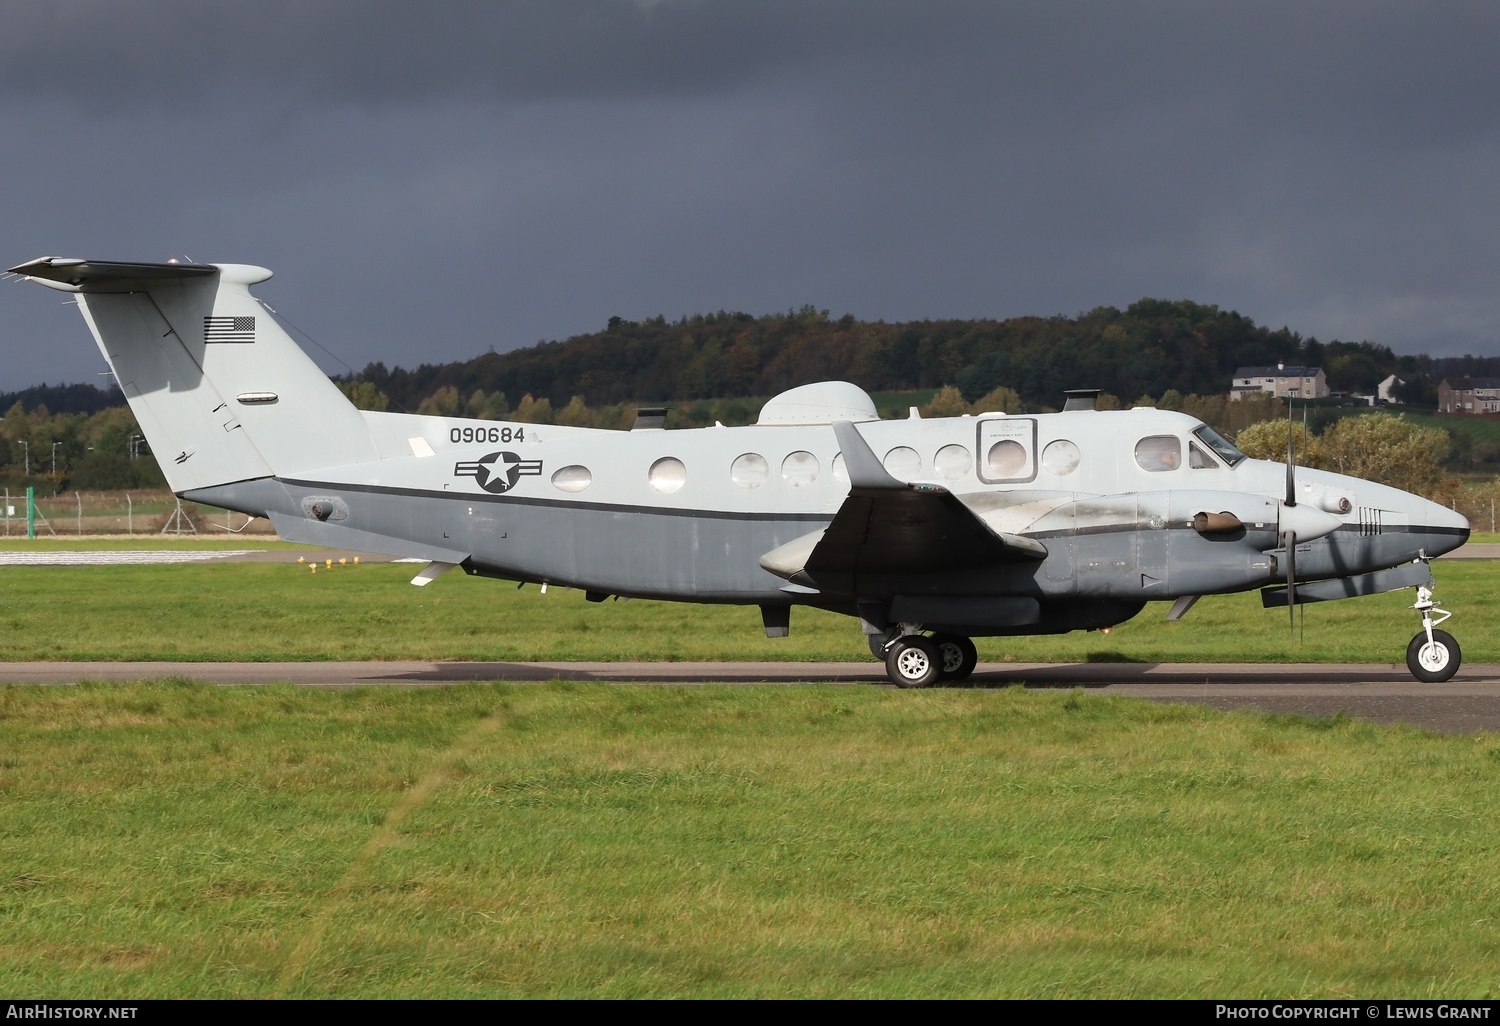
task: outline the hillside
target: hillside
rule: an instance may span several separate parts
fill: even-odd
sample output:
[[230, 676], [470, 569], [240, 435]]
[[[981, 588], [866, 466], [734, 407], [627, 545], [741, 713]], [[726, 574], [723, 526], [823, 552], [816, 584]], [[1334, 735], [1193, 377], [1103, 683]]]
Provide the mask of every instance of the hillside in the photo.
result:
[[956, 385], [970, 401], [1002, 385], [1014, 389], [1028, 405], [1059, 405], [1063, 389], [1094, 386], [1123, 397], [1226, 392], [1235, 367], [1248, 364], [1311, 363], [1325, 366], [1331, 384], [1344, 390], [1368, 390], [1393, 370], [1416, 375], [1421, 358], [1395, 356], [1388, 348], [1367, 343], [1320, 342], [1285, 329], [1270, 330], [1235, 312], [1193, 302], [1144, 299], [1123, 310], [1104, 306], [1075, 317], [1022, 317], [1005, 320], [951, 320], [893, 323], [860, 321], [848, 315], [834, 320], [812, 307], [768, 317], [729, 312], [631, 323], [614, 317], [604, 331], [505, 353], [488, 353], [464, 362], [404, 369], [371, 363], [358, 377], [388, 395], [394, 408], [416, 409], [423, 399], [446, 387], [466, 398], [476, 390], [516, 402], [527, 393], [559, 407], [577, 396], [591, 406], [639, 401], [681, 401], [770, 394], [813, 380], [835, 378], [852, 381], [871, 391], [899, 391]]
[[[1100, 387], [1111, 405], [1141, 401], [1189, 412], [1230, 434], [1275, 412], [1224, 398], [1236, 367], [1280, 362], [1322, 365], [1335, 390], [1366, 393], [1393, 371], [1410, 382], [1404, 399], [1419, 400], [1442, 374], [1500, 375], [1500, 358], [1401, 356], [1371, 342], [1321, 342], [1285, 329], [1271, 330], [1236, 312], [1191, 302], [1143, 299], [1123, 310], [1103, 306], [1078, 316], [890, 323], [831, 317], [811, 307], [762, 317], [730, 312], [631, 322], [615, 318], [600, 332], [453, 363], [391, 369], [377, 362], [338, 383], [363, 408], [628, 429], [639, 405], [668, 405], [668, 427], [750, 423], [766, 398], [789, 387], [821, 379], [849, 379], [872, 393], [883, 416], [903, 416], [912, 405], [941, 416], [963, 412], [983, 396], [992, 408], [1034, 411], [1059, 408], [1065, 388]], [[0, 397], [0, 477], [9, 487], [136, 488], [161, 485], [159, 473], [119, 392], [88, 385], [39, 386]], [[1448, 464], [1456, 470], [1489, 472], [1500, 458], [1494, 425], [1439, 418], [1454, 437]], [[1314, 412], [1315, 428], [1348, 412], [1338, 401]]]

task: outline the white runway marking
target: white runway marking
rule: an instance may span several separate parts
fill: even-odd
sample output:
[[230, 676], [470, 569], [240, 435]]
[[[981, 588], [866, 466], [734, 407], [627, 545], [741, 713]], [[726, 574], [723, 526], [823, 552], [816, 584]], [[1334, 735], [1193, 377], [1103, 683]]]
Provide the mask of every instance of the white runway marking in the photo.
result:
[[265, 550], [212, 550], [190, 551], [155, 550], [110, 550], [78, 551], [55, 550], [30, 552], [6, 551], [0, 552], [0, 565], [54, 565], [59, 566], [94, 565], [161, 564], [202, 562], [241, 556]]

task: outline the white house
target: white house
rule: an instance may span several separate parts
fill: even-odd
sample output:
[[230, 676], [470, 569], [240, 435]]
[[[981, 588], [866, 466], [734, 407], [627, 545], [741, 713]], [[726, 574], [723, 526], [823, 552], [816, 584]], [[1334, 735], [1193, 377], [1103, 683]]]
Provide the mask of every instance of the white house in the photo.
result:
[[1279, 364], [1273, 367], [1241, 367], [1236, 370], [1230, 395], [1230, 399], [1238, 399], [1247, 393], [1263, 392], [1282, 397], [1309, 398], [1326, 398], [1330, 393], [1323, 368]]

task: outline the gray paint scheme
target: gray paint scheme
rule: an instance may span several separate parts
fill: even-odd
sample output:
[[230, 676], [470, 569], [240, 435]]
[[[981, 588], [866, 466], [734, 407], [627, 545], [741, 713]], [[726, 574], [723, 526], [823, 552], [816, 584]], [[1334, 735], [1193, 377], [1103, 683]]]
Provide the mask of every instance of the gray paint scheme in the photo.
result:
[[[1381, 485], [1310, 469], [1297, 471], [1297, 504], [1285, 504], [1281, 464], [1226, 458], [1199, 435], [1202, 424], [1182, 414], [1147, 409], [880, 421], [866, 395], [850, 383], [809, 384], [770, 401], [756, 426], [622, 432], [356, 411], [248, 292], [271, 272], [243, 265], [118, 265], [41, 259], [12, 270], [74, 295], [178, 495], [270, 519], [283, 538], [463, 565], [470, 573], [574, 586], [593, 593], [778, 607], [803, 603], [859, 615], [876, 625], [919, 617], [928, 628], [966, 634], [1044, 633], [1119, 623], [1151, 600], [1276, 586], [1286, 580], [1282, 532], [1296, 530], [1299, 580], [1349, 580], [1347, 594], [1411, 585], [1412, 573], [1379, 573], [1462, 545], [1468, 522], [1443, 507]], [[254, 343], [223, 346], [205, 338], [206, 317], [254, 317]], [[1196, 514], [1223, 512], [1238, 518], [1240, 530], [1208, 535], [1193, 528]], [[1178, 452], [1178, 465], [1150, 469], [1137, 445], [1147, 438]], [[844, 556], [822, 534], [838, 516]], [[268, 395], [276, 402], [226, 403], [238, 395]]]

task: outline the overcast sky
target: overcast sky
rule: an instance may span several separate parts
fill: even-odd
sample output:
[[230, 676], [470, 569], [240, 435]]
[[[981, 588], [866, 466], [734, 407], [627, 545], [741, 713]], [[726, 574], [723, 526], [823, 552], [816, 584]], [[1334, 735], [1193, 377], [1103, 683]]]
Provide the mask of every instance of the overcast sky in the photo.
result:
[[[608, 318], [814, 306], [873, 320], [1070, 314], [1149, 296], [1209, 302], [1322, 339], [1371, 339], [1403, 352], [1500, 354], [1500, 3], [1487, 2], [969, 2], [856, 0], [552, 0], [460, 3], [166, 0], [11, 0], [0, 7], [0, 268], [41, 255], [259, 263], [277, 274], [255, 291], [348, 365], [436, 363], [601, 329]], [[98, 379], [104, 367], [80, 317], [57, 292], [0, 282], [0, 389]]]

